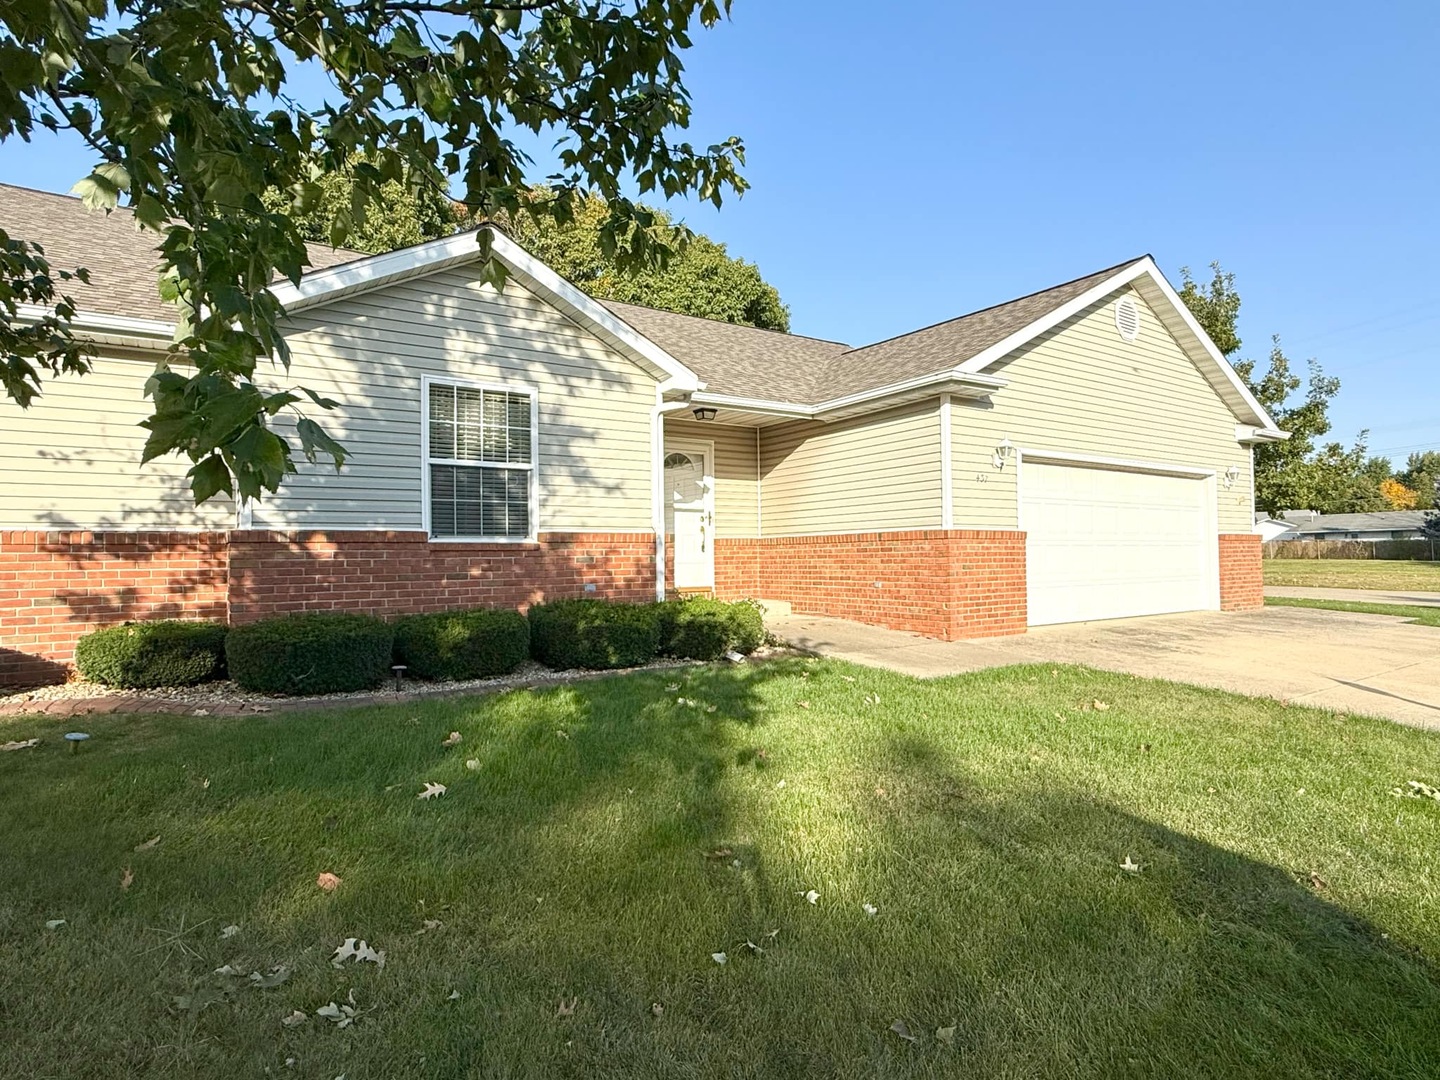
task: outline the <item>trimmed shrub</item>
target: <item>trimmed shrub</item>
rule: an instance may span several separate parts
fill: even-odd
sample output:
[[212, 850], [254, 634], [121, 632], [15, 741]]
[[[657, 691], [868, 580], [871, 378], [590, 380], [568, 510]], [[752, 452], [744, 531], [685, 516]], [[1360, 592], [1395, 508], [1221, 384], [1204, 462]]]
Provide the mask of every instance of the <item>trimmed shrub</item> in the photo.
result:
[[219, 622], [165, 620], [146, 623], [129, 623], [96, 631], [79, 638], [75, 652], [76, 667], [86, 679], [109, 686], [136, 689], [187, 686], [223, 677], [225, 669], [224, 645], [228, 628]]
[[603, 669], [638, 666], [655, 659], [660, 641], [658, 605], [611, 603], [591, 598], [557, 601], [533, 606], [529, 612], [532, 654], [538, 661], [556, 669], [584, 668]]
[[749, 601], [728, 603], [708, 598], [696, 597], [679, 600], [671, 600], [657, 605], [661, 636], [660, 652], [671, 656], [703, 660], [715, 660], [731, 650], [748, 654], [760, 645], [764, 638], [764, 629], [759, 606]]
[[289, 695], [313, 695], [375, 688], [387, 677], [392, 659], [394, 634], [391, 626], [375, 616], [338, 612], [314, 612], [275, 617], [232, 629], [226, 640], [226, 654], [231, 678], [246, 690]]
[[402, 616], [393, 622], [395, 663], [407, 665], [407, 675], [421, 679], [465, 680], [509, 674], [530, 656], [530, 629], [525, 617], [513, 610], [474, 609]]

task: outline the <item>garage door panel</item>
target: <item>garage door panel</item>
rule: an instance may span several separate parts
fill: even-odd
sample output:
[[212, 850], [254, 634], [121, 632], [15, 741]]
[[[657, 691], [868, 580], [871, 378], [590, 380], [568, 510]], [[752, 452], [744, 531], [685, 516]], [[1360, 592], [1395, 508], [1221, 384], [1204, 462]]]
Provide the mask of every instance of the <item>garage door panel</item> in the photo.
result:
[[1204, 479], [1029, 461], [1021, 465], [1022, 514], [1026, 531], [1029, 622], [1033, 625], [1201, 609], [1214, 606], [1214, 570], [1210, 548], [1216, 543], [1210, 510], [1210, 487]]

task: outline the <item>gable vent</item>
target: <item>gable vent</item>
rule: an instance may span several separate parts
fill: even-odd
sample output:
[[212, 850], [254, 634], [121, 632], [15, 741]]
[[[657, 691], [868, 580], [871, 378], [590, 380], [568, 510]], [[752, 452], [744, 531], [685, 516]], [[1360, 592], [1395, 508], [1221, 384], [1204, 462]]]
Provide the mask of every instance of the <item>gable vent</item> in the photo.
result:
[[1115, 324], [1120, 337], [1126, 341], [1135, 341], [1139, 335], [1140, 327], [1140, 316], [1138, 308], [1133, 299], [1127, 296], [1119, 299], [1115, 305]]

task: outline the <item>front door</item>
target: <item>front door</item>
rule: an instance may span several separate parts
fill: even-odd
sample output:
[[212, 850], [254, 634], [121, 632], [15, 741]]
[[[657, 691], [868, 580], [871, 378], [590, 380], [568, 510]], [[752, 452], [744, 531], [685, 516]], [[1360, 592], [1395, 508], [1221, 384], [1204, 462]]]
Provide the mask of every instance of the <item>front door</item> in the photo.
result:
[[673, 586], [678, 590], [712, 589], [714, 584], [712, 448], [702, 444], [668, 442], [664, 461], [666, 532], [673, 551]]

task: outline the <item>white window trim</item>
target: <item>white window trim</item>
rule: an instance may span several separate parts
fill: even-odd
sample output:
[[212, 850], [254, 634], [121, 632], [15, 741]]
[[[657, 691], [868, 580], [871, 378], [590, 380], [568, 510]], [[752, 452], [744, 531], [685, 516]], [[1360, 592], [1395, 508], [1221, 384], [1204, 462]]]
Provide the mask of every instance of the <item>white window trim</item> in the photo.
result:
[[[538, 389], [535, 385], [489, 382], [429, 374], [421, 376], [420, 412], [421, 416], [420, 456], [422, 503], [422, 526], [429, 543], [521, 544], [538, 542], [540, 530], [539, 507], [540, 469], [538, 407]], [[493, 466], [480, 462], [430, 457], [430, 422], [429, 393], [432, 385], [495, 392], [527, 395], [530, 403], [531, 451], [529, 463], [497, 463]], [[432, 532], [430, 464], [506, 468], [527, 471], [531, 474], [528, 513], [530, 529], [526, 536], [435, 537]]]

